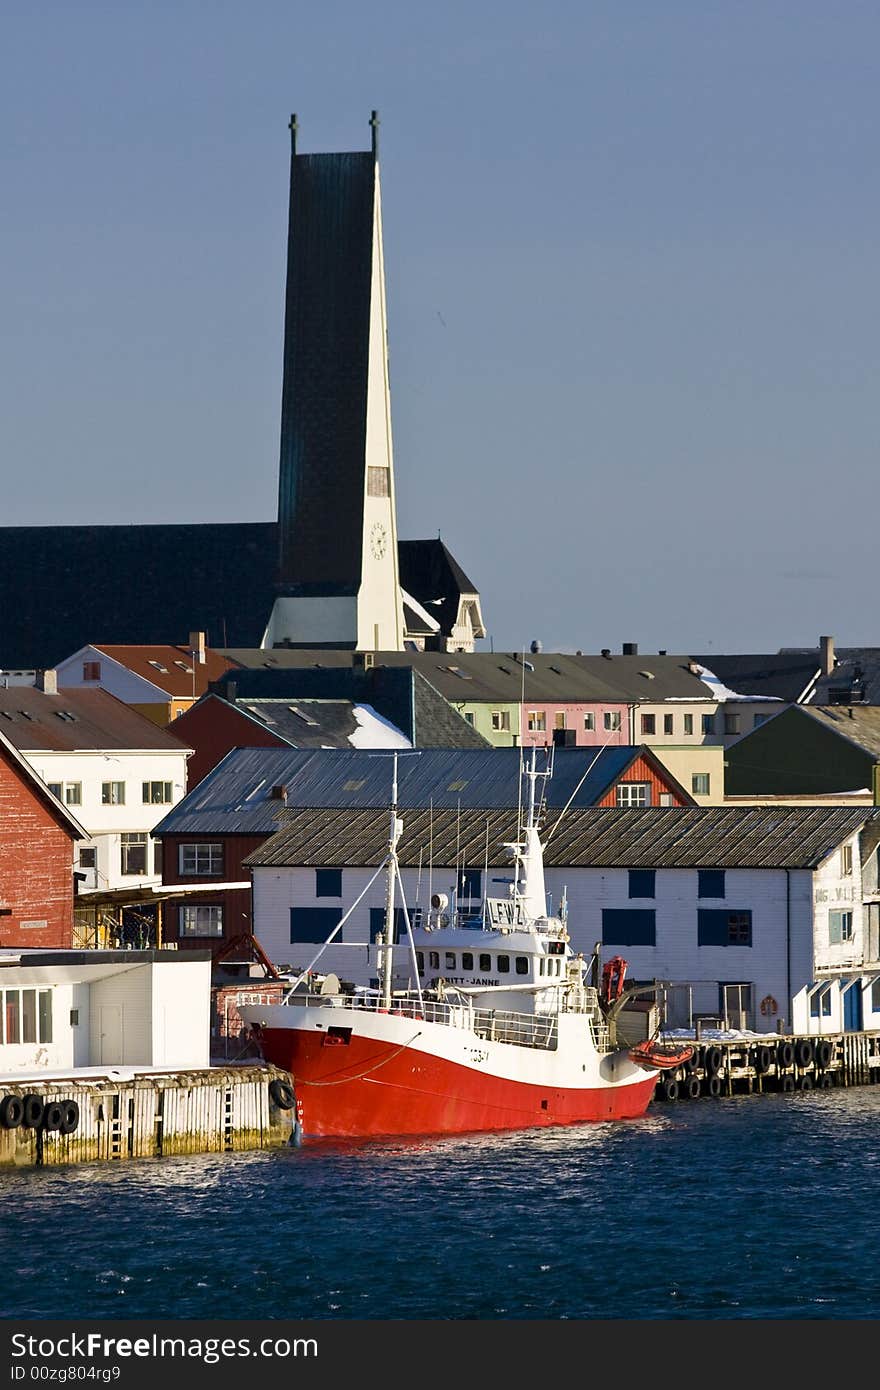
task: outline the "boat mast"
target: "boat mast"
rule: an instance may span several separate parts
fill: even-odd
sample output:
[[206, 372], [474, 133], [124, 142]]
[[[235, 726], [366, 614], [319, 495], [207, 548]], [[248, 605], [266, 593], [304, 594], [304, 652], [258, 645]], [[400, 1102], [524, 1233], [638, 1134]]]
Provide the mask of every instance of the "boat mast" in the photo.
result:
[[386, 880], [386, 898], [384, 940], [380, 949], [380, 1000], [382, 1008], [389, 1009], [391, 1001], [394, 930], [394, 906], [395, 884], [398, 871], [397, 846], [403, 827], [402, 819], [397, 815], [398, 777], [397, 755], [396, 750], [393, 755], [393, 765]]

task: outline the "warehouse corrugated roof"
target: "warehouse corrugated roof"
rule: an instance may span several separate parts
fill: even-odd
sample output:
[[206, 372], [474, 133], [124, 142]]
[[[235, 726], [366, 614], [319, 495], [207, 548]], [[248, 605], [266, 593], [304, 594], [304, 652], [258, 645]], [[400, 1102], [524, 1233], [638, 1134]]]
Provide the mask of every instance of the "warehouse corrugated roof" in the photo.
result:
[[[543, 829], [545, 867], [814, 869], [847, 838], [880, 818], [880, 809], [780, 808], [695, 808], [629, 810], [586, 808], [568, 811], [556, 833], [551, 813]], [[380, 862], [387, 848], [388, 815], [377, 810], [334, 810], [286, 811], [279, 832], [242, 862], [248, 867], [371, 866]], [[399, 849], [400, 863], [411, 868], [427, 862], [446, 867], [457, 863], [501, 865], [511, 862], [503, 846], [515, 838], [516, 811], [435, 810], [406, 812]]]

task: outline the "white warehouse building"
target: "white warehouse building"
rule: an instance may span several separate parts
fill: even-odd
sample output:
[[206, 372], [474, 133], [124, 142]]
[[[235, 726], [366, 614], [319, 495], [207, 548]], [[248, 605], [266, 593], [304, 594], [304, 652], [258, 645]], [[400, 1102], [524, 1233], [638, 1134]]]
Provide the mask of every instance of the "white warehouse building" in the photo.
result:
[[[598, 942], [603, 961], [618, 954], [627, 960], [629, 982], [656, 983], [668, 1028], [691, 1026], [697, 1019], [720, 1019], [723, 1025], [763, 1032], [826, 1033], [880, 1029], [880, 887], [877, 866], [880, 808], [712, 808], [626, 809], [586, 808], [569, 811], [555, 828], [557, 813], [549, 814], [542, 829], [549, 904], [556, 911], [565, 892], [572, 947], [591, 957]], [[376, 871], [387, 845], [388, 810], [313, 809], [288, 811], [285, 826], [243, 862], [252, 869], [254, 934], [275, 965], [303, 970]], [[398, 852], [409, 910], [426, 910], [432, 893], [443, 892], [475, 921], [473, 949], [419, 962], [424, 984], [439, 976], [497, 975], [500, 953], [480, 947], [480, 897], [509, 893], [510, 861], [503, 846], [515, 837], [515, 811], [408, 811]], [[368, 984], [376, 977], [375, 935], [384, 925], [385, 879], [381, 873], [314, 968], [357, 984]], [[410, 954], [402, 947], [396, 963], [403, 982], [412, 971]]]

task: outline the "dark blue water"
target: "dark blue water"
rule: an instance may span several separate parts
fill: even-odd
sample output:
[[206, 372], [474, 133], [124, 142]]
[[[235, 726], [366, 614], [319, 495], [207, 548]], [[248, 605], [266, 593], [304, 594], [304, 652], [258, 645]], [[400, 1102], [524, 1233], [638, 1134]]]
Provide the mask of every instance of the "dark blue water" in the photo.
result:
[[643, 1121], [491, 1137], [360, 1143], [309, 1142], [302, 1149], [9, 1172], [0, 1175], [3, 1216], [0, 1312], [5, 1318], [409, 1318], [531, 1319], [877, 1318], [880, 1313], [875, 1244], [880, 1223], [880, 1093], [880, 1087], [654, 1106]]

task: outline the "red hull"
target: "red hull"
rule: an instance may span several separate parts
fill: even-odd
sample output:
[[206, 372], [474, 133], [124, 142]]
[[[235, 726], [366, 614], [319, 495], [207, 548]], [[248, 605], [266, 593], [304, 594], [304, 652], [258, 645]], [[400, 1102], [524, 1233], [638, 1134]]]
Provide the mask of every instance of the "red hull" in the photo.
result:
[[563, 1089], [502, 1079], [433, 1055], [354, 1035], [347, 1046], [325, 1046], [325, 1036], [319, 1032], [264, 1028], [261, 1037], [265, 1057], [293, 1075], [305, 1135], [328, 1137], [352, 1137], [493, 1131], [642, 1117], [653, 1096], [656, 1080], [653, 1075], [625, 1085], [588, 1089]]

